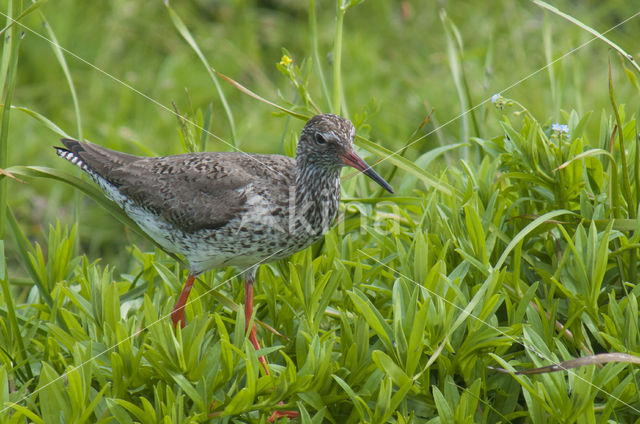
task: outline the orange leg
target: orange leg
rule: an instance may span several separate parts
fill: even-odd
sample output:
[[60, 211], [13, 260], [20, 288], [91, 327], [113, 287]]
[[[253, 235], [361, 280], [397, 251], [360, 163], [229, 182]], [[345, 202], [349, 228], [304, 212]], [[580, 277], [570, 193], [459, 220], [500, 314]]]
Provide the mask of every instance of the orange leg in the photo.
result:
[[[255, 322], [249, 330], [250, 323], [253, 312], [253, 293], [254, 275], [245, 275], [245, 325], [246, 331], [249, 331], [249, 339], [256, 351], [260, 350], [260, 344], [257, 338], [257, 328]], [[289, 419], [297, 418], [299, 414], [297, 411], [274, 411], [267, 421], [271, 423], [280, 418], [285, 417]], [[260, 356], [258, 359], [267, 375], [270, 375], [269, 371], [267, 367], [267, 362], [265, 356]]]
[[[249, 330], [250, 323], [253, 312], [253, 287], [254, 281], [253, 276], [247, 276], [245, 279], [245, 303], [244, 307], [245, 319], [245, 328], [249, 333], [249, 340], [257, 351], [261, 349], [260, 344], [257, 338], [257, 328], [255, 322]], [[265, 356], [260, 356], [258, 359], [267, 375], [270, 374], [267, 366], [267, 362]]]
[[178, 326], [178, 322], [183, 329], [186, 324], [185, 311], [185, 306], [192, 287], [195, 280], [195, 275], [190, 273], [186, 281], [182, 291], [178, 300], [175, 305], [173, 310], [171, 316], [174, 326]]
[[295, 411], [274, 411], [267, 421], [270, 423], [272, 423], [277, 419], [284, 417], [286, 417], [290, 420], [297, 418], [299, 416], [299, 412]]

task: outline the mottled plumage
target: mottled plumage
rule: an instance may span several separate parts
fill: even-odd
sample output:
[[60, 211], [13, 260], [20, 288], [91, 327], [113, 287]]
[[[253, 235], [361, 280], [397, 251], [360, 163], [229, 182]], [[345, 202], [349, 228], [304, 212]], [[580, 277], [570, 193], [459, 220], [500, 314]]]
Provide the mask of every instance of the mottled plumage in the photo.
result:
[[[295, 159], [286, 156], [220, 152], [196, 153], [159, 157], [140, 157], [118, 152], [90, 143], [67, 139], [62, 140], [65, 147], [56, 147], [57, 154], [81, 168], [98, 184], [109, 198], [119, 204], [134, 221], [166, 250], [183, 255], [189, 263], [190, 275], [172, 314], [173, 322], [185, 325], [184, 307], [195, 276], [206, 270], [222, 266], [238, 266], [246, 269], [245, 313], [248, 326], [253, 308], [253, 282], [256, 266], [263, 262], [284, 258], [310, 245], [327, 231], [336, 216], [340, 199], [340, 169], [346, 165], [355, 167], [392, 193], [392, 188], [353, 151], [354, 128], [351, 122], [337, 115], [316, 115], [308, 121], [301, 134]], [[255, 347], [259, 348], [254, 326], [249, 337]]]
[[350, 122], [334, 115], [320, 115], [311, 119], [303, 130], [295, 159], [286, 156], [220, 152], [193, 153], [159, 157], [139, 157], [107, 149], [91, 143], [67, 139], [62, 140], [66, 148], [57, 148], [59, 155], [81, 167], [104, 191], [109, 198], [119, 204], [134, 221], [166, 250], [183, 255], [187, 259], [194, 275], [219, 266], [248, 266], [289, 256], [311, 244], [327, 230], [335, 218], [340, 200], [340, 169], [344, 164], [338, 156], [351, 150], [355, 130]]

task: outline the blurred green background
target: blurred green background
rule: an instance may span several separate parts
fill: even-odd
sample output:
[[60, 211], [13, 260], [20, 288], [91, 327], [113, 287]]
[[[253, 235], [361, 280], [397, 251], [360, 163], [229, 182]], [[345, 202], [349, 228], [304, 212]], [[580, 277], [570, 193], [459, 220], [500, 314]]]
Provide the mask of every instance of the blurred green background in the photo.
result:
[[[361, 177], [342, 182], [346, 197], [357, 197], [320, 244], [292, 258], [262, 268], [256, 288], [261, 320], [287, 337], [261, 330], [264, 346], [274, 346], [269, 362], [278, 368], [276, 390], [263, 386], [255, 402], [247, 394], [259, 362], [252, 348], [240, 355], [244, 342], [241, 284], [225, 284], [234, 270], [208, 274], [193, 292], [188, 326], [178, 334], [157, 315], [168, 312], [183, 277], [179, 266], [128, 229], [95, 202], [62, 182], [29, 177], [27, 184], [4, 178], [11, 218], [4, 243], [10, 278], [3, 279], [0, 330], [0, 404], [17, 411], [15, 417], [35, 410], [46, 422], [79, 414], [105, 420], [133, 421], [123, 408], [150, 404], [168, 422], [208, 420], [212, 408], [240, 420], [263, 421], [282, 399], [303, 414], [308, 407], [320, 422], [326, 410], [331, 422], [386, 422], [454, 422], [453, 408], [460, 422], [584, 422], [637, 420], [638, 379], [632, 364], [638, 358], [637, 207], [640, 196], [640, 154], [636, 121], [640, 105], [638, 72], [602, 39], [530, 1], [363, 1], [345, 13], [342, 37], [336, 37], [336, 1], [175, 1], [169, 10], [161, 1], [113, 1], [105, 2], [0, 0], [0, 9], [38, 7], [21, 21], [22, 29], [4, 44], [0, 68], [18, 58], [16, 87], [9, 121], [8, 158], [0, 157], [1, 166], [28, 165], [51, 167], [79, 176], [81, 171], [54, 155], [59, 135], [24, 111], [36, 112], [71, 135], [132, 154], [161, 155], [185, 152], [184, 130], [173, 109], [200, 123], [208, 122], [207, 150], [230, 150], [233, 143], [246, 152], [290, 153], [303, 123], [219, 80], [235, 121], [234, 138], [216, 85], [172, 18], [178, 15], [212, 67], [266, 99], [304, 114], [313, 113], [299, 96], [308, 94], [323, 112], [334, 112], [322, 88], [322, 75], [331, 93], [334, 41], [342, 39], [342, 114], [356, 122], [358, 133], [389, 149], [405, 155], [374, 165], [381, 176], [390, 177], [392, 160], [400, 167], [390, 182], [398, 194], [379, 198]], [[552, 5], [603, 34], [634, 57], [640, 57], [640, 12], [628, 1], [561, 1]], [[532, 377], [496, 372], [495, 365], [527, 369], [604, 352], [632, 353], [620, 363]], [[284, 50], [303, 71], [297, 88], [280, 65]], [[47, 230], [57, 220], [68, 226], [77, 223], [78, 247], [64, 230]], [[68, 79], [49, 40], [54, 33], [69, 66]], [[490, 99], [499, 94], [518, 103], [498, 111]], [[309, 6], [316, 4], [317, 38], [309, 25]], [[72, 387], [80, 370], [87, 375], [86, 391]], [[320, 67], [306, 66], [316, 40]], [[625, 141], [609, 144], [617, 124], [622, 127]], [[430, 163], [428, 153], [442, 146], [453, 147]], [[46, 252], [22, 244], [21, 230]], [[97, 357], [124, 342], [108, 363]], [[7, 49], [22, 31], [19, 56]], [[155, 423], [152, 413], [140, 409], [136, 419]], [[610, 105], [610, 65], [617, 108]], [[370, 164], [384, 158], [360, 150]], [[78, 108], [74, 106], [69, 80], [77, 90]], [[569, 125], [566, 133], [551, 124]], [[186, 129], [199, 139], [200, 129]], [[428, 162], [428, 170], [411, 168]]]
[[[617, 102], [637, 111], [640, 102], [636, 91], [631, 90], [618, 58], [608, 46], [574, 25], [527, 1], [369, 1], [349, 10], [344, 21], [342, 73], [347, 116], [353, 119], [367, 117], [361, 132], [389, 149], [399, 149], [433, 108], [430, 122], [419, 132], [427, 137], [412, 145], [407, 154], [410, 159], [439, 145], [460, 142], [474, 136], [490, 138], [501, 133], [498, 115], [488, 100], [495, 92], [517, 100], [539, 118], [565, 124], [567, 111], [594, 112], [589, 125], [597, 126], [601, 110], [608, 110], [608, 60], [612, 60]], [[83, 134], [78, 134], [70, 91], [38, 13], [28, 15], [20, 50], [17, 83], [13, 103], [41, 113], [73, 136], [82, 137], [105, 146], [135, 154], [171, 154], [184, 152], [176, 116], [168, 110], [174, 101], [181, 112], [211, 110], [211, 132], [230, 142], [229, 127], [216, 91], [203, 65], [175, 28], [162, 2], [138, 1], [89, 2], [62, 0], [45, 2], [40, 8], [63, 48], [71, 53], [65, 56], [78, 94]], [[307, 2], [290, 0], [240, 1], [185, 1], [172, 3], [212, 66], [264, 97], [280, 104], [297, 101], [296, 89], [276, 67], [286, 47], [297, 65], [312, 55]], [[283, 141], [295, 138], [303, 123], [291, 120], [221, 81], [235, 119], [238, 147], [245, 151], [281, 153]], [[63, 184], [41, 180], [22, 185], [11, 180], [10, 205], [29, 236], [40, 241], [48, 225], [59, 218], [66, 223], [73, 223], [73, 190]], [[144, 244], [137, 236], [123, 233], [123, 226], [88, 199], [79, 210], [81, 251], [125, 270], [130, 257], [125, 248], [133, 241]], [[10, 120], [9, 164], [51, 166], [79, 172], [56, 157], [52, 148], [59, 137], [27, 115], [14, 110]], [[635, 13], [628, 1], [557, 1], [554, 5], [603, 33]], [[335, 27], [335, 1], [317, 1], [319, 50], [328, 85], [331, 81], [330, 63]], [[611, 31], [607, 36], [635, 56], [639, 54], [640, 25], [637, 18]], [[444, 14], [458, 28], [462, 51], [459, 63], [453, 62], [443, 19]], [[330, 111], [321, 94], [318, 74], [312, 66], [308, 86], [321, 110]], [[462, 98], [452, 65], [462, 64], [472, 103]], [[229, 146], [209, 136], [207, 150], [230, 150]], [[482, 133], [476, 133], [470, 115], [461, 113], [484, 102], [474, 110]], [[17, 256], [8, 254], [9, 263], [20, 274]], [[546, 69], [548, 62], [567, 55]]]

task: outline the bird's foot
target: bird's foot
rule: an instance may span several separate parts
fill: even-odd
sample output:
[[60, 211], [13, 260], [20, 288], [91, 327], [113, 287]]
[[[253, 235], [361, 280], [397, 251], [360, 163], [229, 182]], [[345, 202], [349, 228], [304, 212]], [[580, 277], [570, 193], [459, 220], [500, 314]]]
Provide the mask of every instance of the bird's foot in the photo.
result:
[[[254, 323], [249, 332], [249, 341], [253, 346], [256, 351], [260, 351], [261, 347], [257, 337], [257, 329]], [[268, 364], [266, 357], [262, 354], [258, 359], [264, 370], [266, 375], [270, 375], [270, 373], [267, 366]], [[251, 320], [247, 320], [247, 324], [248, 326]]]
[[299, 412], [297, 411], [283, 411], [277, 410], [279, 411], [274, 411], [270, 417], [269, 416], [268, 422], [271, 423], [275, 422], [275, 421], [285, 417], [291, 420], [295, 419], [299, 416]]

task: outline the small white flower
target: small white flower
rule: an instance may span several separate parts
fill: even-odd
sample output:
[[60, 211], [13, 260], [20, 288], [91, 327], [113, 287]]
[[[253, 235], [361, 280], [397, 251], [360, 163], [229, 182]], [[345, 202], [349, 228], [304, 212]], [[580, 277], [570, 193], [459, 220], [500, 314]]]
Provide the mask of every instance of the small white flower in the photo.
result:
[[491, 102], [495, 104], [501, 96], [498, 92], [497, 94], [494, 94], [491, 98]]
[[568, 135], [569, 129], [568, 125], [562, 125], [557, 123], [553, 123], [551, 127], [552, 130], [561, 133], [567, 133]]

